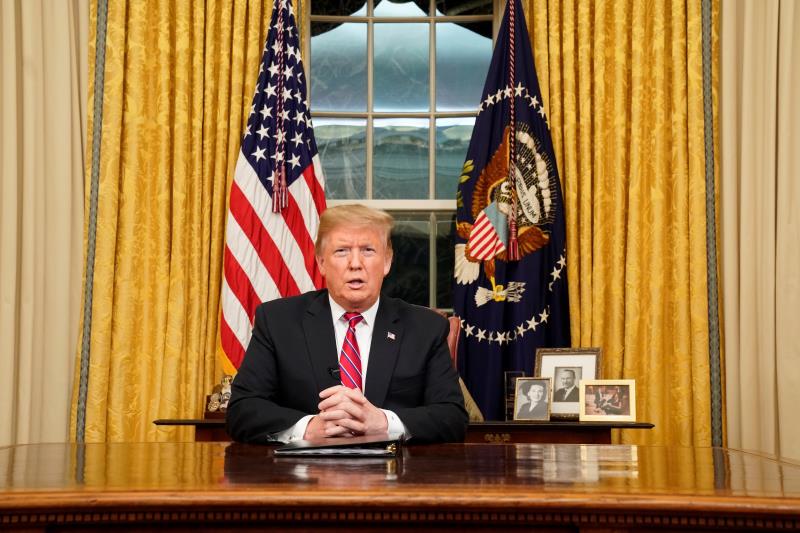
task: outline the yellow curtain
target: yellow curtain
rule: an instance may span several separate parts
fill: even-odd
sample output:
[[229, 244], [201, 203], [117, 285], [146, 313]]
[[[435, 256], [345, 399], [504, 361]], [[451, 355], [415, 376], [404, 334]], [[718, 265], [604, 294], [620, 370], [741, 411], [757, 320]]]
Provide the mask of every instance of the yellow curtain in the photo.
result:
[[[109, 1], [104, 48], [94, 49], [99, 15], [94, 1], [91, 12], [89, 110], [95, 107], [94, 95], [102, 96], [102, 121], [90, 110], [86, 175], [86, 241], [95, 243], [95, 257], [84, 282], [92, 291], [91, 316], [82, 316], [82, 335], [90, 350], [78, 348], [71, 421], [71, 437], [78, 437], [77, 410], [85, 409], [85, 441], [144, 441], [192, 438], [188, 431], [155, 427], [153, 419], [201, 416], [204, 397], [222, 372], [216, 355], [218, 311], [228, 180], [232, 173], [255, 82], [271, 9], [271, 0], [209, 0], [202, 4], [153, 0]], [[90, 234], [93, 132], [101, 124], [95, 237]], [[80, 399], [81, 361], [89, 358], [86, 405]], [[103, 54], [102, 89], [95, 85], [98, 54]]]
[[[545, 101], [564, 190], [567, 222], [572, 345], [603, 347], [603, 377], [636, 379], [638, 419], [655, 423], [655, 430], [622, 432], [621, 441], [641, 444], [710, 445], [709, 313], [707, 284], [705, 151], [703, 94], [701, 0], [584, 2], [572, 0], [529, 0], [526, 8], [540, 83]], [[713, 69], [716, 88], [718, 1], [712, 3]], [[717, 95], [713, 96], [716, 123]]]

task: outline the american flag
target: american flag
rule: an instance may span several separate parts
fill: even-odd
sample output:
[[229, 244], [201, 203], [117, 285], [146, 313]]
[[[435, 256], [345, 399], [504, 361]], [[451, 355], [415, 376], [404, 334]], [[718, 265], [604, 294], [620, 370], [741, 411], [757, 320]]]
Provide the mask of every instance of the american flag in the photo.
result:
[[264, 49], [257, 83], [230, 193], [222, 283], [220, 332], [222, 349], [233, 367], [238, 368], [250, 339], [255, 309], [261, 302], [302, 293], [322, 287], [324, 282], [315, 262], [314, 247], [320, 213], [325, 209], [324, 180], [312, 128], [296, 24], [290, 0], [281, 0], [274, 4], [268, 36]]

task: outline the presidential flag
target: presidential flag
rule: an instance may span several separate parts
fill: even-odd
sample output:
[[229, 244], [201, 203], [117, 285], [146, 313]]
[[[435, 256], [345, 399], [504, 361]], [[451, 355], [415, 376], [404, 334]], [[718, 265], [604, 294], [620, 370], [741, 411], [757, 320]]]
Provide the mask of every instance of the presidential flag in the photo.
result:
[[505, 414], [504, 371], [521, 371], [533, 376], [534, 355], [537, 348], [570, 346], [568, 297], [566, 274], [565, 221], [559, 176], [523, 13], [519, 0], [508, 2], [483, 91], [477, 117], [458, 188], [454, 281], [454, 311], [461, 319], [458, 365], [461, 376], [486, 419], [503, 419]]
[[220, 332], [222, 348], [232, 367], [238, 368], [250, 339], [255, 308], [262, 302], [282, 297], [295, 295], [322, 287], [324, 282], [315, 262], [314, 247], [320, 213], [325, 209], [324, 180], [312, 128], [296, 23], [290, 0], [280, 0], [275, 2], [246, 129], [244, 133], [230, 193], [222, 284]]

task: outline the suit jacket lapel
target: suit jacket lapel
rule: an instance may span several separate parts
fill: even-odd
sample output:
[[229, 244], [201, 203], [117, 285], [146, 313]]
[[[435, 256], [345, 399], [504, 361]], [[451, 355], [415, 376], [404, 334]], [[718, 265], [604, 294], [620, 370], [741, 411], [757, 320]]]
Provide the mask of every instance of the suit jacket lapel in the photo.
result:
[[397, 307], [391, 298], [382, 296], [373, 330], [370, 351], [365, 388], [365, 395], [372, 404], [378, 407], [382, 406], [387, 394], [389, 385], [395, 366], [403, 333], [403, 325], [399, 318]]
[[338, 369], [338, 360], [336, 343], [327, 291], [323, 290], [319, 293], [318, 297], [311, 302], [303, 318], [303, 326], [308, 352], [317, 389], [322, 390], [339, 383], [330, 375], [329, 368]]

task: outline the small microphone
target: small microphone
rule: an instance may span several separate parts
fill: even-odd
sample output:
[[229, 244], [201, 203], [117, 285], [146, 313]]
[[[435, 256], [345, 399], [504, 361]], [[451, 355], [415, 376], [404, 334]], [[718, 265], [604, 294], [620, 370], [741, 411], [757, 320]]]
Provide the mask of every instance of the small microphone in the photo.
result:
[[331, 376], [333, 378], [337, 381], [341, 381], [340, 372], [340, 368], [336, 367], [328, 367], [328, 372]]

